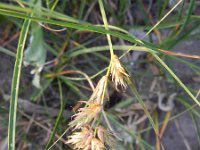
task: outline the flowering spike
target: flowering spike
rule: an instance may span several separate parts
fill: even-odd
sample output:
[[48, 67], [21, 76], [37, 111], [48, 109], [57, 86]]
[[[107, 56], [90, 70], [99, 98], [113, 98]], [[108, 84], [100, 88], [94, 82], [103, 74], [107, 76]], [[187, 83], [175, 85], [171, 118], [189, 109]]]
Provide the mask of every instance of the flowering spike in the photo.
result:
[[74, 147], [74, 149], [91, 150], [104, 150], [105, 148], [104, 143], [99, 139], [94, 136], [94, 132], [90, 126], [89, 125], [85, 125], [87, 126], [82, 127], [80, 131], [79, 132], [75, 132], [70, 136], [69, 137], [68, 142], [67, 140], [66, 144], [72, 144]]
[[99, 113], [102, 109], [102, 105], [90, 103], [88, 103], [88, 105], [84, 107], [79, 109], [78, 111], [79, 111], [78, 113], [73, 116], [75, 116], [74, 120], [69, 123], [70, 128], [71, 127], [74, 127], [74, 129], [78, 129], [85, 125], [86, 124], [90, 123], [92, 121], [97, 118], [97, 117]]
[[91, 142], [93, 138], [93, 130], [88, 126], [84, 126], [86, 127], [82, 127], [81, 129], [82, 130], [78, 132], [74, 132], [71, 136], [69, 136], [68, 142], [67, 140], [66, 144], [70, 144], [74, 145], [74, 149], [78, 149], [79, 150], [79, 149], [90, 150], [91, 148]]
[[91, 142], [91, 150], [104, 150], [105, 148], [104, 144], [98, 139], [97, 138], [93, 138]]
[[117, 55], [113, 55], [111, 59], [111, 70], [112, 80], [114, 83], [117, 91], [119, 91], [118, 86], [120, 85], [122, 88], [123, 89], [125, 90], [127, 87], [127, 85], [124, 80], [130, 77], [121, 64]]
[[105, 91], [103, 90], [105, 90], [104, 85], [105, 87], [108, 77], [107, 76], [103, 76], [99, 81], [94, 91], [89, 100], [89, 102], [100, 104], [102, 105], [103, 103], [104, 97], [103, 96], [105, 95], [103, 95]]

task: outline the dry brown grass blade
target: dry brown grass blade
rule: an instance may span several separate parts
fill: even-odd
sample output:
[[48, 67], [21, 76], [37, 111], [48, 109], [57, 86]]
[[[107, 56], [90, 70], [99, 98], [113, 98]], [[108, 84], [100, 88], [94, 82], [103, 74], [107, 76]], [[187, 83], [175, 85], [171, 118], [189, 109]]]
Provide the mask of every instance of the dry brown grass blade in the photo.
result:
[[160, 49], [159, 48], [160, 51], [166, 54], [171, 55], [179, 56], [191, 58], [198, 59], [200, 59], [200, 56], [198, 55], [193, 55], [179, 52], [174, 52], [166, 50]]
[[159, 132], [160, 136], [161, 137], [162, 137], [167, 126], [171, 115], [171, 112], [170, 111], [166, 113], [163, 124], [160, 130], [160, 134]]
[[[159, 128], [158, 115], [157, 111], [154, 111], [153, 115], [154, 117], [156, 128], [158, 135], [159, 133]], [[160, 150], [161, 140], [160, 142], [161, 138], [162, 137], [156, 136], [156, 145], [155, 146], [156, 150]]]

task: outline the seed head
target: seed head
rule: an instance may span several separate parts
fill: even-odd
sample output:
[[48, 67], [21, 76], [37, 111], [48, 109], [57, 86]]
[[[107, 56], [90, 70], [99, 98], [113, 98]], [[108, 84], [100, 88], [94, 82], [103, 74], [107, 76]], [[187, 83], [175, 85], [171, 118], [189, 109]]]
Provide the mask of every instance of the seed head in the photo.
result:
[[117, 55], [113, 55], [111, 59], [111, 70], [112, 80], [114, 83], [117, 91], [119, 91], [118, 86], [120, 85], [122, 88], [123, 89], [125, 90], [127, 87], [127, 85], [125, 81], [124, 80], [128, 79], [130, 77], [121, 64]]
[[99, 81], [94, 91], [89, 100], [89, 102], [100, 104], [102, 105], [103, 103], [103, 99], [104, 99], [103, 95], [104, 97], [104, 92], [106, 92], [105, 87], [108, 77], [107, 76], [103, 76]]
[[68, 142], [67, 140], [66, 144], [71, 144], [75, 147], [73, 148], [76, 149], [81, 150], [79, 149], [88, 150], [104, 150], [105, 148], [104, 143], [100, 140], [94, 136], [94, 132], [92, 128], [88, 125], [87, 125], [83, 127], [82, 127], [80, 131], [79, 132], [75, 132], [70, 136], [69, 137]]
[[102, 109], [102, 105], [98, 104], [91, 103], [85, 102], [87, 105], [84, 107], [79, 109], [77, 114], [74, 115], [75, 119], [74, 117], [74, 121], [73, 119], [69, 124], [70, 127], [74, 127], [74, 129], [78, 129], [85, 125], [90, 123], [92, 121], [98, 117], [99, 113]]
[[78, 132], [74, 132], [71, 136], [69, 136], [68, 142], [67, 140], [66, 144], [72, 144], [74, 147], [74, 149], [78, 149], [89, 150], [91, 149], [91, 142], [93, 138], [94, 132], [93, 134], [93, 130], [88, 126], [84, 126], [86, 127], [82, 127], [81, 129], [82, 130]]
[[93, 138], [91, 142], [91, 150], [104, 150], [105, 148], [105, 147], [101, 140], [97, 139], [98, 138]]

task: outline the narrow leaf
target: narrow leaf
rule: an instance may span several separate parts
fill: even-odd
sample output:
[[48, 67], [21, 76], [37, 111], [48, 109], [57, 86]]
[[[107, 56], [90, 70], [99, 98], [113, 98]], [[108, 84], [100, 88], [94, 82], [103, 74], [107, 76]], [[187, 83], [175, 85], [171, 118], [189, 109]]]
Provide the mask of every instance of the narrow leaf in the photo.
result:
[[15, 141], [16, 123], [17, 105], [18, 95], [20, 78], [22, 62], [24, 49], [25, 44], [29, 28], [30, 24], [31, 21], [26, 19], [23, 24], [19, 40], [17, 50], [16, 59], [14, 69], [13, 77], [12, 81], [11, 98], [10, 103], [9, 118], [8, 135], [8, 150], [15, 150]]

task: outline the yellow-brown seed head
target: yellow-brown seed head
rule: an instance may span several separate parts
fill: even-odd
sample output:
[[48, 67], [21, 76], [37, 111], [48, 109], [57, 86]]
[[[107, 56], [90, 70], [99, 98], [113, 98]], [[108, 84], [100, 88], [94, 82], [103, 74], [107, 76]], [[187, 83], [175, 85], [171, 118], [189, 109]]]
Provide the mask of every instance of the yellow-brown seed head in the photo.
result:
[[90, 150], [91, 148], [91, 142], [93, 138], [94, 132], [93, 134], [93, 130], [88, 126], [84, 126], [86, 127], [82, 127], [81, 129], [82, 130], [78, 132], [74, 132], [71, 136], [69, 136], [68, 142], [67, 140], [66, 144], [72, 144], [74, 147], [74, 149], [78, 149], [79, 150], [79, 149]]
[[102, 105], [98, 104], [90, 103], [86, 102], [84, 102], [88, 105], [84, 107], [79, 109], [78, 111], [79, 111], [78, 113], [73, 116], [75, 116], [74, 120], [72, 120], [69, 124], [69, 126], [75, 129], [78, 129], [85, 125], [90, 123], [92, 121], [98, 117], [99, 113], [102, 109]]
[[104, 92], [106, 92], [105, 87], [108, 77], [107, 76], [103, 76], [99, 81], [94, 91], [89, 100], [89, 102], [100, 104], [102, 105], [103, 104], [104, 96]]
[[104, 150], [105, 148], [104, 143], [102, 143], [102, 141], [96, 138], [93, 138], [91, 142], [91, 150]]
[[111, 59], [111, 70], [112, 80], [114, 83], [117, 90], [119, 90], [118, 88], [119, 84], [122, 88], [123, 89], [125, 90], [127, 87], [126, 81], [123, 81], [129, 78], [129, 75], [128, 74], [123, 67], [120, 62], [117, 55], [113, 55]]

